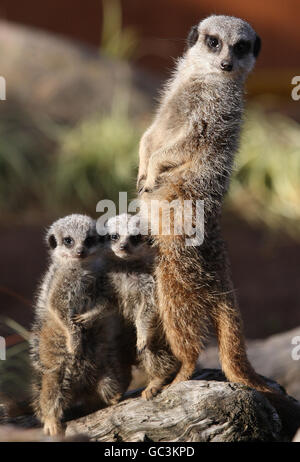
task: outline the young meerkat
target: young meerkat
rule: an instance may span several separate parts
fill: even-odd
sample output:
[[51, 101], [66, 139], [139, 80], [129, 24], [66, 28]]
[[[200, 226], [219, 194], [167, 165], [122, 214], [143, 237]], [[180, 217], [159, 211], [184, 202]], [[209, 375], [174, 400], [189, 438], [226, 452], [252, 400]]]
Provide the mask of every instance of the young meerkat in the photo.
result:
[[[251, 26], [241, 19], [227, 16], [210, 16], [193, 27], [188, 38], [188, 49], [178, 62], [172, 78], [167, 84], [154, 121], [142, 138], [139, 155], [140, 159], [137, 185], [141, 200], [149, 207], [154, 199], [164, 204], [176, 200], [204, 201], [204, 243], [200, 246], [186, 246], [186, 235], [172, 232], [168, 235], [161, 233], [152, 236], [158, 250], [156, 272], [158, 305], [166, 336], [174, 355], [181, 361], [181, 368], [172, 384], [189, 379], [202, 348], [209, 323], [213, 324], [217, 334], [220, 358], [223, 370], [228, 380], [244, 384], [266, 393], [273, 403], [282, 400], [265, 383], [253, 369], [247, 357], [241, 319], [232, 283], [226, 247], [221, 235], [220, 221], [223, 198], [228, 188], [234, 157], [238, 147], [243, 113], [244, 83], [249, 73], [253, 68], [261, 46], [261, 41]], [[170, 214], [173, 224], [177, 224], [175, 214]]]
[[140, 224], [140, 219], [138, 215], [124, 214], [111, 218], [105, 223], [106, 235], [106, 254], [111, 263], [111, 268], [109, 275], [116, 292], [121, 315], [135, 328], [138, 360], [146, 372], [148, 379], [148, 384], [141, 396], [148, 399], [157, 394], [158, 390], [172, 379], [179, 369], [180, 363], [172, 353], [164, 335], [158, 312], [156, 296], [156, 285], [153, 270], [156, 253], [155, 249], [150, 246], [145, 236], [141, 235]]
[[127, 388], [131, 378], [131, 369], [124, 354], [125, 344], [122, 338], [122, 324], [118, 316], [114, 314], [116, 306], [109, 283], [106, 277], [101, 253], [103, 246], [103, 239], [97, 234], [95, 221], [87, 216], [74, 214], [58, 220], [50, 227], [46, 239], [50, 249], [50, 266], [41, 284], [36, 304], [35, 317], [31, 339], [31, 357], [35, 375], [33, 390], [35, 396], [33, 406], [37, 415], [43, 423], [45, 432], [54, 435], [63, 431], [62, 419], [66, 411], [79, 400], [85, 409], [116, 403]]

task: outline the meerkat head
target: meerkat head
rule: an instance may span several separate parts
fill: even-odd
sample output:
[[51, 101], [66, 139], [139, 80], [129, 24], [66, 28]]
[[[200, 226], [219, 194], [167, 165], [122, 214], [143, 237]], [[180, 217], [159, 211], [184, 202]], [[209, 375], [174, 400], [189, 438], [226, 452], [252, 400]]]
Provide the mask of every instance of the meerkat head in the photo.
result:
[[226, 78], [240, 78], [245, 79], [254, 66], [256, 59], [259, 54], [261, 46], [261, 40], [252, 27], [244, 20], [235, 17], [214, 15], [205, 19], [191, 29], [190, 33], [187, 40], [188, 47], [187, 56], [194, 67], [202, 73], [209, 74], [218, 74]]
[[110, 257], [126, 260], [136, 260], [147, 256], [151, 254], [152, 250], [147, 240], [147, 236], [141, 234], [140, 223], [140, 219], [138, 215], [131, 215], [125, 213], [111, 218], [105, 223], [106, 235], [106, 242], [105, 246], [106, 250], [110, 255]]
[[95, 256], [99, 251], [101, 247], [101, 238], [97, 233], [95, 220], [87, 216], [78, 214], [73, 214], [58, 220], [52, 224], [47, 233], [46, 238], [47, 243], [50, 250], [51, 257], [56, 260], [65, 261], [72, 259], [80, 261], [86, 260], [88, 257]]

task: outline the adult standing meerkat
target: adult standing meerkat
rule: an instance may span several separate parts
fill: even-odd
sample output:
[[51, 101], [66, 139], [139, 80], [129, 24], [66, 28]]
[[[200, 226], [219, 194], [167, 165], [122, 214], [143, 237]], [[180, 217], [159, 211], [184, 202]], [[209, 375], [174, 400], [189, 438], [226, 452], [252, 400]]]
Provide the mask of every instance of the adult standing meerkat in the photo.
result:
[[[154, 121], [142, 138], [140, 146], [140, 160], [137, 186], [141, 199], [149, 207], [154, 199], [160, 201], [163, 211], [165, 202], [192, 200], [204, 200], [204, 243], [200, 246], [186, 246], [186, 236], [173, 233], [166, 235], [159, 233], [153, 237], [158, 249], [158, 261], [156, 273], [159, 308], [167, 339], [175, 356], [181, 361], [182, 367], [172, 383], [187, 380], [191, 375], [205, 339], [208, 326], [212, 322], [217, 334], [220, 358], [223, 370], [228, 380], [244, 384], [268, 393], [270, 389], [254, 370], [247, 358], [241, 319], [232, 284], [226, 248], [221, 235], [220, 221], [223, 198], [228, 188], [234, 157], [238, 147], [243, 112], [244, 84], [249, 73], [253, 68], [261, 46], [261, 40], [250, 25], [239, 18], [223, 16], [210, 16], [192, 28], [188, 40], [188, 49], [179, 61], [172, 77], [166, 86]], [[174, 224], [176, 216], [170, 213]]]
[[176, 357], [182, 362], [182, 366], [173, 383], [188, 379], [191, 375], [205, 338], [209, 322], [213, 322], [217, 332], [221, 362], [228, 380], [259, 386], [261, 382], [249, 363], [246, 354], [240, 316], [229, 273], [229, 264], [219, 225], [223, 198], [228, 188], [233, 161], [238, 146], [243, 110], [244, 81], [254, 65], [260, 49], [260, 39], [249, 24], [238, 18], [222, 16], [211, 16], [193, 27], [188, 38], [188, 50], [178, 62], [174, 75], [167, 85], [154, 122], [141, 139], [138, 184], [141, 199], [149, 203], [153, 199], [172, 201], [177, 200], [204, 200], [204, 243], [199, 247], [186, 246], [185, 235], [161, 235], [153, 236], [158, 246], [159, 258], [156, 274], [157, 279], [159, 306], [167, 338]]

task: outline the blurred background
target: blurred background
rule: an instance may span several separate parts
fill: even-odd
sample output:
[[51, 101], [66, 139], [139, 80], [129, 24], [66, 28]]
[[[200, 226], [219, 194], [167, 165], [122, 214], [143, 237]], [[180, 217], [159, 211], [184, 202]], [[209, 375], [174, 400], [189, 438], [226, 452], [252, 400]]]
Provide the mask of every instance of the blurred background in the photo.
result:
[[103, 198], [118, 200], [118, 191], [128, 191], [129, 198], [134, 197], [139, 138], [151, 120], [162, 83], [170, 74], [175, 59], [182, 54], [190, 27], [211, 13], [236, 15], [249, 21], [262, 38], [263, 47], [255, 72], [250, 77], [247, 89], [247, 108], [241, 146], [224, 213], [224, 231], [230, 251], [234, 281], [238, 294], [247, 337], [251, 339], [262, 339], [300, 326], [300, 130], [300, 102], [291, 98], [293, 76], [300, 75], [300, 4], [298, 0], [285, 0], [238, 2], [234, 0], [167, 0], [91, 0], [87, 2], [67, 0], [26, 0], [0, 0], [0, 75], [6, 78], [6, 101], [0, 101], [0, 313], [1, 317], [0, 334], [6, 337], [8, 361], [0, 361], [0, 389], [21, 393], [29, 376], [26, 339], [32, 318], [32, 305], [37, 284], [46, 266], [46, 254], [43, 240], [45, 229], [54, 219], [73, 212], [89, 213], [96, 217], [95, 204]]

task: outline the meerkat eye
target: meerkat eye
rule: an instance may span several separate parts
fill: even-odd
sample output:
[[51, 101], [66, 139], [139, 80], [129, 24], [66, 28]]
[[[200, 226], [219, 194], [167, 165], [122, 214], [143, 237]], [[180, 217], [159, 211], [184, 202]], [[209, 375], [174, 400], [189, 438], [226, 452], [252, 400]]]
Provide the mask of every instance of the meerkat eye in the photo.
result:
[[84, 244], [87, 248], [90, 248], [96, 245], [98, 241], [98, 240], [96, 236], [89, 236], [85, 239]]
[[206, 36], [206, 43], [209, 48], [214, 51], [216, 51], [220, 49], [221, 47], [221, 42], [217, 37], [211, 36]]
[[119, 238], [120, 237], [119, 234], [115, 233], [117, 234], [111, 234], [110, 236], [110, 240], [115, 241], [117, 241]]
[[245, 55], [249, 53], [251, 47], [251, 43], [248, 41], [242, 40], [240, 41], [234, 45], [234, 52], [237, 57], [240, 58], [244, 57]]
[[67, 238], [66, 236], [63, 240], [63, 244], [67, 247], [69, 247], [69, 248], [73, 246], [74, 242], [73, 237], [72, 239], [69, 235]]
[[132, 244], [133, 245], [137, 245], [142, 242], [142, 236], [141, 234], [137, 234], [137, 235], [130, 236], [130, 241]]

